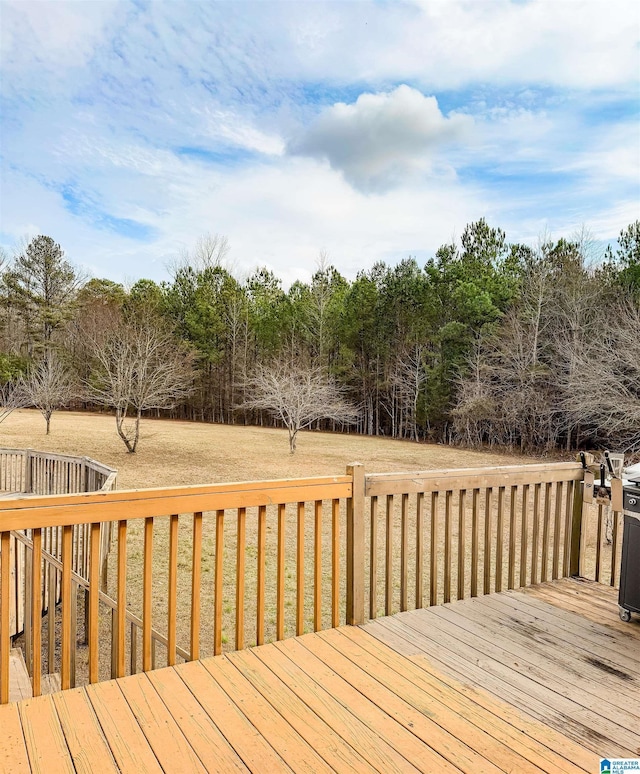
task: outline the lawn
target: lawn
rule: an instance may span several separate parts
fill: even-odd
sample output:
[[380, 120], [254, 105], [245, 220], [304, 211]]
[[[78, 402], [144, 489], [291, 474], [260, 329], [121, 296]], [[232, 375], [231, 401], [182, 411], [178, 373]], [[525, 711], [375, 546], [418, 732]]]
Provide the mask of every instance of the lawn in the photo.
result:
[[533, 458], [510, 454], [468, 450], [436, 444], [426, 444], [375, 437], [315, 432], [300, 432], [297, 452], [292, 456], [288, 450], [288, 439], [286, 430], [153, 419], [143, 419], [139, 452], [130, 455], [117, 435], [113, 415], [59, 411], [53, 415], [50, 436], [45, 435], [45, 423], [38, 411], [22, 410], [13, 413], [0, 427], [0, 445], [6, 448], [31, 448], [93, 458], [118, 469], [118, 489], [220, 482], [304, 477], [344, 473], [347, 463], [362, 462], [368, 472], [384, 472], [531, 463]]

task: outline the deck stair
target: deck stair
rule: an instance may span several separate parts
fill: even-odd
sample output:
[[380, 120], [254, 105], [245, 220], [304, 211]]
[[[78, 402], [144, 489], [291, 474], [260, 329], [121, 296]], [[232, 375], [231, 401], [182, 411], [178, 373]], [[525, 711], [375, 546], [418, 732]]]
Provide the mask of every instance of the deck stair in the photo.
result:
[[[9, 690], [11, 702], [24, 700], [32, 697], [32, 688], [31, 681], [21, 648], [13, 648], [10, 653], [10, 686]], [[43, 675], [41, 682], [41, 693], [44, 694], [54, 693], [61, 690], [61, 686], [60, 673], [48, 675]]]

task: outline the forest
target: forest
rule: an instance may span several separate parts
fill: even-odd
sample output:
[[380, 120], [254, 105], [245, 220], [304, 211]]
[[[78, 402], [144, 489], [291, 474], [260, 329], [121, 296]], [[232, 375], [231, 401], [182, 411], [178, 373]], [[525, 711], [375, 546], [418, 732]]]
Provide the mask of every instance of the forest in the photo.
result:
[[[466, 226], [459, 240], [441, 246], [423, 266], [410, 257], [391, 265], [378, 263], [349, 280], [321, 253], [310, 283], [295, 282], [289, 289], [266, 267], [241, 278], [231, 269], [227, 239], [207, 234], [168, 266], [170, 279], [161, 283], [142, 278], [129, 287], [106, 279], [88, 278], [70, 263], [52, 236], [39, 236], [18, 246], [12, 256], [2, 255], [0, 291], [0, 348], [1, 420], [11, 407], [12, 385], [31, 383], [31, 397], [20, 404], [38, 406], [49, 422], [51, 411], [64, 405], [75, 409], [105, 406], [121, 414], [158, 415], [208, 422], [279, 424], [255, 397], [256, 375], [277, 367], [279, 374], [318, 373], [353, 410], [347, 419], [320, 412], [311, 427], [414, 440], [505, 447], [539, 452], [605, 446], [632, 452], [640, 449], [640, 220], [622, 230], [615, 245], [601, 252], [585, 230], [570, 239], [541, 238], [536, 247], [508, 242], [505, 232], [482, 219]], [[122, 394], [120, 379], [126, 369], [138, 379], [143, 370], [149, 378], [135, 396]]]

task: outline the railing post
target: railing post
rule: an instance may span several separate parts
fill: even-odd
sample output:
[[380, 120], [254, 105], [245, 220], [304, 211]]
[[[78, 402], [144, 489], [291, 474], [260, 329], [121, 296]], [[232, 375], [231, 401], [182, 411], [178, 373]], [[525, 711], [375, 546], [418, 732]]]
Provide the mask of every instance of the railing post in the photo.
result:
[[583, 481], [576, 481], [574, 487], [571, 530], [571, 543], [570, 550], [569, 577], [579, 576], [581, 572], [582, 547], [581, 543], [582, 539], [583, 501]]
[[32, 457], [33, 449], [26, 449], [24, 453], [25, 461], [25, 468], [23, 484], [25, 494], [26, 493], [32, 493], [32, 463], [33, 455]]
[[364, 588], [365, 582], [364, 571], [364, 502], [365, 480], [364, 466], [358, 462], [347, 466], [346, 472], [352, 479], [352, 496], [347, 502], [347, 560], [346, 621], [347, 625], [359, 625], [364, 623]]

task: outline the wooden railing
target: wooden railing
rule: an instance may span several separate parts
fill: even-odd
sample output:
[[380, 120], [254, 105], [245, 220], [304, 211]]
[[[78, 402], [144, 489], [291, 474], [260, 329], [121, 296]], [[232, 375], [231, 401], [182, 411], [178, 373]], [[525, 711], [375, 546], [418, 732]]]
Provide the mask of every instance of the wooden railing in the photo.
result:
[[[596, 506], [597, 511], [582, 502], [583, 471], [580, 464], [560, 463], [492, 468], [366, 475], [365, 490], [370, 523], [367, 549], [369, 554], [368, 617], [396, 612], [525, 586], [572, 575], [585, 575], [602, 581], [606, 571], [608, 583], [616, 585], [619, 569], [618, 542], [619, 514], [613, 515], [611, 546], [605, 546], [604, 506]], [[589, 539], [597, 533], [595, 545]]]
[[[0, 492], [4, 492], [6, 497], [63, 494], [82, 492], [111, 491], [116, 485], [117, 471], [87, 457], [76, 457], [27, 449], [0, 449]], [[30, 574], [28, 566], [32, 556], [25, 546], [25, 532], [12, 535], [10, 543], [10, 633], [12, 637], [24, 631], [28, 640], [29, 617], [25, 612]], [[88, 571], [89, 552], [88, 543], [90, 527], [86, 524], [75, 527], [73, 535], [72, 570], [86, 579]], [[45, 613], [50, 603], [60, 602], [60, 576], [51, 566], [42, 588], [41, 611]], [[56, 528], [48, 528], [42, 532], [42, 546], [46, 556], [50, 556], [59, 562], [61, 557], [61, 530]], [[111, 537], [111, 525], [105, 525], [101, 532], [100, 554], [101, 565], [105, 570]]]
[[[39, 693], [44, 654], [47, 672], [60, 671], [63, 688], [154, 668], [158, 661], [166, 665], [346, 623], [357, 624], [380, 615], [591, 571], [602, 576], [607, 555], [611, 570], [607, 578], [615, 584], [618, 561], [616, 536], [612, 550], [603, 546], [603, 512], [595, 519], [598, 545], [588, 544], [590, 508], [582, 503], [580, 464], [562, 463], [494, 468], [366, 475], [362, 465], [349, 465], [345, 475], [319, 478], [81, 494], [0, 502], [0, 703], [8, 698], [9, 617], [7, 611], [8, 546], [13, 532], [31, 555], [29, 587], [30, 646], [27, 655], [35, 695]], [[60, 577], [61, 606], [42, 628], [40, 602], [48, 572]], [[73, 529], [89, 522], [87, 577], [73, 570]], [[102, 586], [99, 557], [100, 528], [114, 522], [114, 545]], [[57, 558], [42, 546], [45, 529], [61, 530], [61, 551]], [[87, 643], [76, 653], [77, 642]]]
[[28, 449], [0, 449], [0, 491], [12, 494], [23, 493], [45, 495], [100, 491], [108, 491], [115, 487], [117, 471], [101, 463], [86, 457], [77, 457]]

